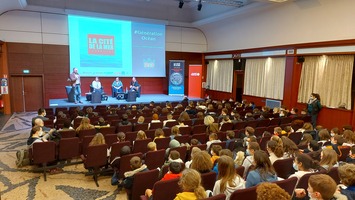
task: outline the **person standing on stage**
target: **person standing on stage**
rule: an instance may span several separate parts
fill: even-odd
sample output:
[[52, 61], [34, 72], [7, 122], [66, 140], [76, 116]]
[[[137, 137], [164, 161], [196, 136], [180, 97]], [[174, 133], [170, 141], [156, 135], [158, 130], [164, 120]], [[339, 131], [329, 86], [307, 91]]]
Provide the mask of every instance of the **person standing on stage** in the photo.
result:
[[320, 98], [319, 94], [313, 93], [312, 93], [308, 102], [307, 107], [307, 112], [311, 117], [311, 122], [314, 128], [315, 126], [316, 128], [316, 123], [318, 115], [322, 107], [321, 103], [320, 102]]
[[95, 90], [101, 90], [102, 86], [101, 87], [101, 83], [98, 77], [97, 76], [93, 82], [92, 81], [92, 86], [94, 89]]
[[75, 104], [80, 103], [82, 103], [81, 99], [80, 101], [81, 95], [81, 91], [80, 84], [81, 84], [80, 80], [80, 76], [78, 72], [78, 69], [77, 68], [73, 68], [73, 72], [70, 75], [70, 80], [72, 81], [72, 85], [75, 89], [75, 95], [74, 100], [75, 98]]
[[133, 90], [137, 92], [137, 97], [140, 97], [140, 85], [136, 79], [137, 78], [133, 77], [131, 82], [130, 85], [130, 90]]
[[122, 93], [123, 91], [123, 85], [121, 81], [120, 82], [119, 77], [116, 77], [115, 81], [113, 81], [112, 86], [114, 96], [116, 97], [117, 93]]

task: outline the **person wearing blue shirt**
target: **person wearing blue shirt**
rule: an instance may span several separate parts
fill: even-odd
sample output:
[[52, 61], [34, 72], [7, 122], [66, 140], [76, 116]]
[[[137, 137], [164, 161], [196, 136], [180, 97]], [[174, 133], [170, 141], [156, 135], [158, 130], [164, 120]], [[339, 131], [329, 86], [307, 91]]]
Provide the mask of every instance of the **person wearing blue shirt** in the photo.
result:
[[113, 81], [112, 86], [113, 92], [115, 97], [117, 94], [118, 93], [122, 93], [123, 91], [123, 85], [121, 81], [120, 82], [119, 77], [116, 77], [115, 81]]
[[252, 187], [257, 185], [262, 182], [270, 182], [277, 181], [277, 176], [275, 171], [266, 152], [265, 152], [261, 150], [256, 150], [254, 153], [255, 170], [249, 172], [246, 179], [246, 188]]

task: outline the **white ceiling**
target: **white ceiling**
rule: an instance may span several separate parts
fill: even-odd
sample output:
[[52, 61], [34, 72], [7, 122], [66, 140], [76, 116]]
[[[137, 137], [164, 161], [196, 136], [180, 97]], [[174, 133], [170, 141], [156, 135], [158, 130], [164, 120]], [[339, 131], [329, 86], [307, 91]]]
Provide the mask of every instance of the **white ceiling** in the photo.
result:
[[152, 19], [183, 23], [197, 23], [204, 20], [210, 20], [214, 18], [220, 18], [231, 12], [235, 14], [246, 10], [250, 7], [262, 6], [266, 4], [280, 4], [275, 2], [277, 0], [202, 0], [202, 7], [201, 11], [196, 10], [200, 0], [184, 0], [184, 4], [181, 10], [178, 6], [180, 0], [0, 0], [0, 15], [8, 10], [19, 9], [31, 9], [40, 7], [44, 7], [49, 10], [54, 8], [66, 12], [70, 10], [101, 13]]

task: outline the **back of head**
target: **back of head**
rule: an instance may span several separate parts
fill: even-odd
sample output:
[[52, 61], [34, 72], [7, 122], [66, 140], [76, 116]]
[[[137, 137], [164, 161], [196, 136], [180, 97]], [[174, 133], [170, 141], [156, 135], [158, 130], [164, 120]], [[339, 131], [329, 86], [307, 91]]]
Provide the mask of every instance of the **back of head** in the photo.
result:
[[227, 156], [233, 158], [233, 152], [231, 150], [227, 149], [223, 149], [219, 151], [219, 156]]
[[182, 169], [183, 171], [183, 166], [185, 166], [181, 163], [177, 162], [171, 162], [169, 165], [169, 172], [170, 170], [172, 174], [177, 174], [181, 173]]
[[180, 153], [178, 151], [174, 150], [173, 150], [169, 152], [171, 153], [170, 154], [169, 157], [173, 160], [181, 159], [180, 158]]
[[131, 167], [133, 170], [136, 169], [140, 168], [142, 166], [142, 162], [140, 157], [136, 156], [135, 156], [131, 158], [130, 163]]
[[214, 118], [212, 116], [208, 115], [206, 116], [205, 116], [204, 120], [204, 124], [207, 126], [212, 125], [210, 124], [214, 123]]
[[193, 192], [196, 196], [197, 199], [203, 199], [207, 197], [206, 194], [205, 189], [202, 187], [201, 182], [201, 177], [200, 173], [193, 169], [186, 169], [182, 172], [182, 176], [180, 178], [179, 185], [184, 192]]
[[41, 114], [45, 113], [45, 109], [43, 108], [39, 108], [38, 111], [38, 115], [43, 115]]
[[180, 146], [180, 142], [174, 139], [172, 139], [169, 144], [169, 148], [175, 148]]
[[336, 193], [337, 186], [335, 182], [329, 175], [321, 174], [316, 174], [318, 175], [313, 175], [309, 177], [309, 181], [308, 181], [310, 188], [311, 186], [313, 190], [313, 194], [315, 192], [319, 192], [321, 195], [322, 199], [327, 200], [331, 200], [334, 195], [335, 191]]
[[339, 177], [340, 177], [342, 183], [346, 186], [355, 186], [355, 165], [353, 164], [347, 164], [349, 163], [342, 165], [339, 167], [338, 168]]
[[206, 172], [211, 170], [213, 165], [212, 166], [211, 157], [206, 151], [202, 151], [199, 153], [194, 154], [193, 159], [191, 163], [191, 168], [196, 170], [200, 172]]
[[147, 148], [149, 151], [153, 151], [156, 150], [157, 147], [155, 146], [157, 146], [155, 142], [150, 142], [147, 144]]
[[297, 154], [295, 159], [296, 159], [298, 163], [302, 163], [303, 169], [306, 171], [313, 169], [318, 169], [319, 167], [319, 166], [318, 162], [313, 160], [310, 156], [306, 154], [300, 154], [302, 153], [298, 154]]
[[131, 148], [128, 146], [123, 146], [120, 151], [120, 156], [122, 156], [127, 155], [131, 153]]
[[256, 190], [257, 196], [257, 200], [271, 200], [280, 199], [278, 200], [285, 199], [291, 199], [290, 195], [283, 189], [276, 184], [274, 183], [266, 182], [262, 182], [264, 183], [259, 184]]
[[266, 172], [267, 173], [275, 174], [275, 171], [267, 154], [267, 153], [261, 150], [256, 150], [254, 153], [254, 161], [257, 169], [261, 170], [260, 171], [261, 177], [266, 176]]

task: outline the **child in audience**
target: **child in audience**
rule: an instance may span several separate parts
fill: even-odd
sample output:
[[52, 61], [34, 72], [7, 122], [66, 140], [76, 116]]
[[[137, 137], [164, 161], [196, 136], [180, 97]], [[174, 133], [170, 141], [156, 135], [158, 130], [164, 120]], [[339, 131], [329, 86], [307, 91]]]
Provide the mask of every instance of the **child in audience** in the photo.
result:
[[127, 155], [131, 153], [131, 148], [128, 146], [123, 146], [120, 151], [120, 156], [116, 157], [115, 158], [111, 160], [110, 164], [113, 169], [114, 173], [111, 179], [111, 184], [114, 185], [118, 185], [120, 177], [118, 177], [120, 165], [120, 160], [122, 156]]
[[211, 149], [211, 161], [215, 166], [216, 162], [215, 164], [216, 161], [219, 157], [219, 153], [222, 149], [223, 148], [219, 145], [213, 145]]
[[282, 188], [276, 184], [274, 183], [262, 182], [264, 183], [259, 184], [256, 190], [257, 196], [257, 200], [271, 200], [280, 199], [278, 200], [285, 199], [291, 199], [290, 195]]
[[200, 152], [201, 152], [201, 149], [197, 147], [193, 147], [191, 150], [191, 160], [190, 160], [186, 162], [185, 161], [185, 166], [186, 168], [190, 168], [190, 166], [194, 156], [195, 155]]
[[171, 129], [171, 136], [170, 134], [171, 141], [173, 139], [177, 136], [181, 136], [179, 127], [177, 126], [173, 126]]
[[210, 141], [206, 142], [207, 148], [207, 150], [209, 150], [211, 146], [212, 143], [217, 143], [222, 142], [218, 139], [218, 135], [215, 133], [211, 133], [209, 136], [209, 140]]
[[147, 137], [144, 131], [142, 130], [141, 130], [137, 132], [137, 135], [136, 140], [140, 140], [147, 139]]
[[255, 133], [255, 129], [249, 126], [248, 125], [245, 129], [244, 145], [244, 147], [247, 147], [249, 142], [248, 139], [250, 137], [254, 137], [256, 138], [254, 134]]
[[348, 156], [346, 159], [346, 162], [349, 163], [355, 164], [355, 146], [352, 146]]
[[[182, 174], [183, 166], [185, 166], [178, 162], [171, 162], [169, 165], [169, 170], [164, 176], [161, 180], [162, 181], [178, 178], [180, 178]], [[146, 189], [145, 194], [149, 199], [153, 199], [153, 190], [150, 189]]]
[[213, 166], [212, 162], [211, 161], [211, 156], [205, 151], [201, 151], [201, 152], [194, 154], [190, 167], [191, 168], [196, 170], [200, 173], [207, 173], [211, 171]]
[[226, 131], [226, 140], [227, 138], [226, 143], [226, 148], [230, 148], [229, 147], [230, 144], [235, 142], [235, 132], [231, 130], [227, 130], [229, 131]]
[[257, 185], [262, 182], [270, 182], [277, 181], [277, 176], [272, 164], [271, 163], [266, 152], [259, 150], [254, 151], [254, 156], [255, 170], [250, 171], [247, 176], [246, 181], [246, 188], [248, 188]]
[[[134, 175], [140, 172], [148, 171], [148, 170], [147, 166], [142, 164], [142, 161], [140, 157], [136, 156], [135, 156], [131, 158], [130, 163], [130, 164], [132, 171], [125, 172], [124, 175], [123, 186], [124, 188], [129, 190], [133, 188]], [[131, 196], [132, 195], [128, 192], [127, 191], [128, 199], [132, 199]]]
[[333, 167], [338, 167], [338, 164], [337, 159], [338, 161], [338, 156], [334, 150], [329, 148], [324, 148], [321, 153], [320, 156], [321, 160], [320, 161], [320, 166], [324, 168], [324, 169], [328, 171]]
[[125, 140], [125, 133], [123, 132], [118, 132], [117, 135], [117, 142], [124, 142]]
[[280, 145], [276, 142], [272, 140], [269, 140], [267, 144], [267, 151], [269, 155], [269, 158], [272, 165], [276, 160], [284, 159], [284, 152], [282, 146]]
[[235, 167], [233, 159], [229, 156], [223, 155], [218, 160], [218, 179], [215, 184], [213, 190], [213, 196], [223, 193], [226, 195], [226, 200], [229, 200], [231, 194], [236, 190], [245, 188], [245, 181], [236, 173], [235, 172]]
[[179, 183], [180, 188], [181, 186], [182, 192], [177, 194], [174, 200], [185, 200], [198, 199], [202, 199], [207, 198], [207, 196], [205, 190], [201, 184], [201, 175], [196, 170], [192, 169], [185, 169], [182, 173]]
[[319, 166], [318, 162], [313, 160], [309, 155], [305, 154], [297, 154], [294, 160], [293, 167], [296, 171], [295, 173], [289, 176], [289, 178], [293, 177], [297, 177], [299, 179], [304, 175], [310, 173], [316, 172], [319, 168]]
[[165, 138], [164, 133], [164, 132], [161, 128], [157, 128], [155, 131], [155, 137], [153, 141], [154, 141], [158, 138]]
[[246, 152], [247, 157], [244, 160], [242, 166], [246, 167], [245, 168], [244, 175], [242, 176], [246, 177], [248, 170], [249, 172], [249, 167], [253, 165], [254, 159], [254, 157], [253, 156], [255, 151], [260, 150], [260, 147], [258, 143], [256, 142], [250, 142], [248, 145]]
[[155, 151], [157, 151], [157, 146], [155, 142], [149, 142], [147, 145], [148, 152]]

